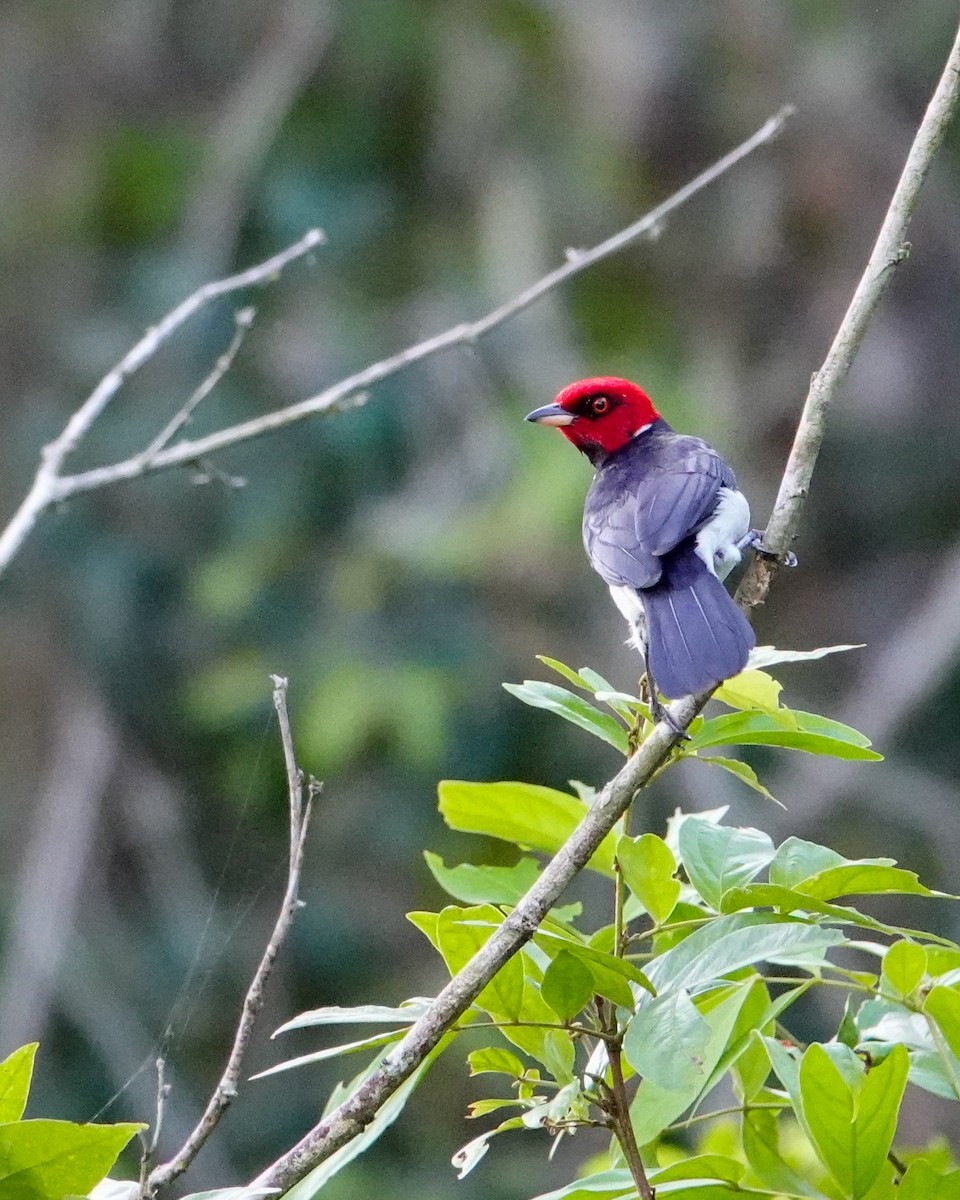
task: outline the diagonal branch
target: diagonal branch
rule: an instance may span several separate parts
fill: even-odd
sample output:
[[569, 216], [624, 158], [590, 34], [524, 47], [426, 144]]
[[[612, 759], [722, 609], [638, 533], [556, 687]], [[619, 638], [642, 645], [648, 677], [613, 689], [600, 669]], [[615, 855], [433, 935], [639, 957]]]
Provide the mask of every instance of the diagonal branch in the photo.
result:
[[60, 467], [128, 377], [143, 365], [184, 321], [212, 298], [254, 283], [266, 282], [286, 263], [308, 252], [324, 239], [316, 229], [266, 263], [234, 277], [205, 286], [170, 313], [132, 349], [73, 416], [61, 436], [45, 450], [34, 484], [7, 528], [0, 535], [0, 575], [6, 568], [46, 509], [75, 495], [169, 468], [196, 463], [214, 453], [316, 415], [333, 412], [364, 402], [364, 389], [438, 353], [459, 346], [468, 346], [520, 313], [563, 282], [641, 238], [656, 235], [665, 218], [727, 172], [759, 147], [774, 140], [793, 110], [788, 107], [769, 119], [758, 131], [640, 219], [589, 250], [567, 252], [567, 261], [508, 301], [474, 322], [461, 324], [373, 364], [306, 399], [203, 437], [141, 452], [119, 462], [72, 475], [61, 475]]
[[278, 954], [300, 906], [299, 887], [312, 804], [320, 786], [312, 779], [308, 783], [306, 803], [303, 798], [303, 774], [296, 763], [286, 701], [287, 679], [273, 675], [275, 708], [277, 712], [287, 776], [289, 805], [290, 848], [286, 889], [272, 932], [247, 992], [226, 1066], [201, 1118], [183, 1145], [171, 1159], [152, 1170], [146, 1180], [145, 1194], [152, 1196], [184, 1172], [209, 1138], [237, 1093], [244, 1061], [256, 1022], [264, 1004], [266, 986]]
[[[784, 556], [797, 536], [815, 464], [824, 438], [830, 407], [846, 377], [874, 313], [892, 279], [896, 267], [908, 257], [910, 246], [905, 240], [924, 180], [957, 106], [960, 89], [960, 33], [958, 29], [948, 60], [913, 142], [871, 254], [863, 274], [821, 368], [813, 376], [765, 538], [766, 545], [776, 554]], [[738, 599], [750, 608], [762, 604], [779, 563], [769, 556], [756, 558], [738, 589]]]
[[[382, 1104], [418, 1066], [501, 967], [524, 945], [573, 877], [579, 872], [639, 791], [667, 761], [680, 736], [661, 721], [613, 779], [600, 792], [590, 810], [520, 902], [480, 950], [443, 989], [426, 1012], [360, 1087], [254, 1181], [256, 1186], [275, 1186], [284, 1191], [362, 1131]], [[831, 400], [847, 370], [891, 272], [890, 268], [902, 259], [902, 239], [921, 186], [955, 104], [960, 81], [960, 33], [943, 76], [920, 127], [882, 227], [880, 238], [828, 357], [811, 388], [769, 527], [771, 547], [782, 552], [796, 534]], [[673, 721], [684, 729], [709, 698], [707, 693], [675, 702], [669, 709]], [[750, 596], [764, 596], [773, 570], [765, 560], [751, 571]]]
[[[299, 1143], [263, 1172], [250, 1186], [277, 1187], [284, 1191], [362, 1131], [388, 1097], [408, 1078], [498, 971], [527, 942], [570, 881], [579, 873], [638, 791], [667, 760], [680, 737], [663, 722], [656, 726], [637, 752], [603, 788], [586, 816], [505, 921], [457, 975], [444, 987], [429, 1008], [356, 1091], [312, 1129]], [[678, 724], [685, 727], [710, 695], [675, 702], [669, 711]]]
[[460, 324], [371, 365], [305, 400], [195, 440], [179, 442], [145, 463], [137, 456], [102, 468], [63, 479], [61, 499], [78, 492], [90, 490], [150, 472], [191, 463], [197, 459], [315, 415], [338, 410], [364, 390], [415, 363], [452, 348], [471, 345], [536, 302], [560, 284], [643, 237], [656, 236], [665, 218], [732, 168], [755, 149], [775, 139], [793, 110], [788, 106], [772, 117], [753, 135], [637, 221], [587, 251], [569, 250], [566, 261], [522, 292], [474, 322]]

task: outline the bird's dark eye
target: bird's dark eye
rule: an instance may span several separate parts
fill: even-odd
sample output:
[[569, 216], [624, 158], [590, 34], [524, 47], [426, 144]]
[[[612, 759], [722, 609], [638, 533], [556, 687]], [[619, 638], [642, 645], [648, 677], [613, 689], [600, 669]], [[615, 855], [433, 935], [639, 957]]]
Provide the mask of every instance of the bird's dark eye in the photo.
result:
[[600, 416], [604, 415], [610, 408], [610, 401], [608, 397], [604, 396], [598, 396], [593, 399], [590, 405], [593, 415]]

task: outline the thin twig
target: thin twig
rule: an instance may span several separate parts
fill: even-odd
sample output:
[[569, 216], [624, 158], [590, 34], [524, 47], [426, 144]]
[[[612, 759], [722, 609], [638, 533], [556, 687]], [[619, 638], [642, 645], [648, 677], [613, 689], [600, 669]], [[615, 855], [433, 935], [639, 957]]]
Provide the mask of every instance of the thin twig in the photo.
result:
[[125, 357], [72, 419], [63, 434], [48, 450], [31, 490], [0, 539], [0, 575], [15, 555], [43, 511], [69, 497], [169, 468], [191, 464], [224, 449], [258, 437], [314, 415], [335, 412], [364, 402], [364, 389], [438, 353], [459, 346], [469, 346], [522, 311], [563, 282], [642, 237], [657, 235], [665, 218], [758, 148], [776, 138], [792, 111], [788, 106], [769, 119], [756, 133], [640, 219], [589, 250], [568, 251], [566, 261], [519, 294], [476, 321], [459, 325], [369, 366], [309, 398], [197, 439], [181, 441], [153, 452], [141, 452], [119, 462], [72, 475], [58, 474], [64, 459], [129, 374], [136, 370], [183, 321], [212, 296], [263, 280], [265, 274], [320, 243], [323, 235], [315, 231], [265, 265], [220, 283], [207, 285], [172, 313]]
[[165, 1078], [165, 1060], [162, 1054], [155, 1061], [157, 1083], [154, 1126], [149, 1135], [146, 1129], [139, 1135], [142, 1147], [139, 1178], [139, 1195], [146, 1195], [149, 1189], [148, 1178], [161, 1135], [167, 1099], [171, 1089]]
[[[820, 370], [812, 378], [797, 431], [764, 540], [774, 555], [784, 555], [796, 539], [815, 464], [825, 435], [828, 413], [862, 342], [866, 329], [898, 266], [907, 257], [910, 248], [905, 239], [924, 181], [956, 108], [960, 89], [960, 32], [959, 28], [948, 59], [912, 144], [869, 260], [845, 315]], [[742, 603], [754, 607], [764, 602], [772, 578], [781, 565], [774, 556], [757, 556], [741, 583], [737, 596]]]
[[149, 462], [170, 443], [174, 436], [188, 423], [199, 404], [208, 396], [230, 368], [255, 317], [257, 311], [252, 307], [245, 307], [234, 314], [235, 331], [231, 342], [199, 386], [143, 453], [144, 458]]
[[181, 1148], [170, 1160], [154, 1169], [148, 1176], [146, 1194], [153, 1195], [184, 1172], [208, 1139], [237, 1093], [243, 1064], [256, 1021], [264, 1005], [266, 986], [279, 952], [287, 936], [296, 913], [301, 906], [299, 886], [312, 806], [318, 787], [312, 780], [304, 803], [302, 773], [296, 764], [286, 700], [287, 679], [272, 675], [274, 687], [273, 698], [278, 715], [287, 776], [290, 813], [290, 851], [286, 889], [273, 930], [247, 992], [226, 1067], [198, 1123]]
[[59, 474], [64, 462], [72, 454], [125, 382], [153, 357], [165, 342], [200, 309], [219, 297], [252, 286], [265, 284], [274, 280], [289, 263], [308, 254], [326, 240], [323, 232], [314, 228], [297, 242], [261, 263], [230, 277], [204, 285], [182, 302], [146, 333], [102, 380], [70, 418], [61, 434], [43, 449], [39, 468], [29, 492], [0, 536], [0, 574], [18, 551], [44, 511], [64, 498], [64, 481], [72, 477]]
[[[384, 1101], [409, 1077], [497, 972], [530, 938], [571, 879], [579, 872], [635, 796], [667, 761], [680, 736], [661, 721], [614, 778], [601, 789], [587, 814], [516, 907], [469, 962], [447, 984], [428, 1009], [367, 1079], [286, 1153], [257, 1177], [253, 1184], [287, 1189], [363, 1131]], [[909, 156], [915, 187], [908, 204], [912, 212], [917, 190], [943, 134], [943, 125], [956, 97], [958, 47], [955, 43], [946, 71]], [[796, 531], [803, 511], [788, 483], [795, 456], [791, 456], [771, 522], [771, 549], [786, 550]], [[710, 697], [706, 693], [674, 702], [669, 709], [673, 723], [684, 729]], [[859, 338], [875, 307], [873, 303], [859, 316]], [[822, 405], [817, 418], [822, 439], [827, 405]], [[898, 187], [890, 206], [907, 204]], [[929, 121], [937, 122], [937, 137], [930, 137]], [[892, 242], [899, 249], [903, 230]], [[885, 259], [884, 274], [895, 256]], [[919, 143], [926, 157], [915, 152]], [[800, 425], [808, 418], [806, 405]]]

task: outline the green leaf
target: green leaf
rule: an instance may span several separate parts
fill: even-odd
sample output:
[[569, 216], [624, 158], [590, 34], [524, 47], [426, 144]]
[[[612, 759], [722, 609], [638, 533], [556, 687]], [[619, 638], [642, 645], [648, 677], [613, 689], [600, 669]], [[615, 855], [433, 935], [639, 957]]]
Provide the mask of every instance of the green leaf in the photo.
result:
[[503, 684], [504, 689], [526, 704], [553, 712], [613, 746], [625, 756], [630, 754], [626, 731], [621, 723], [581, 697], [557, 685], [541, 681], [525, 680], [522, 685]]
[[471, 1102], [468, 1106], [466, 1117], [471, 1120], [479, 1118], [508, 1107], [526, 1107], [526, 1102], [516, 1098], [489, 1098]]
[[512, 1078], [520, 1078], [524, 1073], [524, 1067], [520, 1060], [511, 1052], [500, 1047], [486, 1047], [469, 1053], [467, 1059], [470, 1076], [486, 1073], [506, 1074]]
[[141, 1124], [83, 1125], [53, 1120], [20, 1120], [0, 1126], [0, 1199], [5, 1200], [56, 1200], [67, 1195], [84, 1196], [107, 1175], [120, 1153], [135, 1134], [147, 1126]]
[[582, 1177], [558, 1189], [538, 1195], [532, 1200], [616, 1200], [622, 1196], [627, 1200], [636, 1196], [636, 1190], [630, 1171], [624, 1168], [616, 1168]]
[[331, 1024], [395, 1023], [400, 1022], [411, 1024], [426, 1012], [431, 1002], [427, 999], [408, 1000], [398, 1008], [378, 1005], [362, 1005], [354, 1007], [329, 1006], [307, 1011], [290, 1020], [276, 1030], [273, 1036], [296, 1029]]
[[782, 808], [784, 807], [761, 782], [752, 768], [744, 762], [714, 755], [701, 756], [695, 753], [684, 756], [708, 766], [714, 766], [724, 770], [736, 777], [752, 790], [768, 799]]
[[592, 693], [596, 690], [587, 682], [583, 675], [560, 661], [547, 656], [539, 654], [535, 656], [540, 662], [560, 675], [575, 686]]
[[[805, 1124], [818, 1155], [840, 1187], [855, 1200], [865, 1196], [885, 1165], [896, 1129], [897, 1118], [909, 1068], [908, 1054], [904, 1047], [897, 1046], [882, 1064], [863, 1073], [860, 1062], [849, 1048], [836, 1046], [831, 1056], [822, 1045], [814, 1044], [803, 1054], [798, 1075]], [[851, 1086], [850, 1077], [855, 1070], [858, 1083]], [[849, 1064], [845, 1069], [837, 1064], [844, 1061]]]
[[[840, 854], [824, 846], [791, 836], [778, 847], [769, 869], [769, 883], [786, 888], [794, 888], [809, 878], [833, 867], [846, 865], [849, 861]], [[882, 859], [874, 862], [892, 865], [894, 860]]]
[[832, 868], [811, 877], [795, 886], [797, 891], [817, 899], [829, 900], [846, 895], [898, 894], [911, 894], [925, 896], [943, 895], [923, 886], [914, 872], [884, 864], [874, 864], [866, 860]]
[[911, 994], [919, 984], [926, 973], [927, 953], [923, 947], [912, 941], [900, 940], [890, 946], [882, 961], [882, 976], [898, 994], [905, 997]]
[[583, 1009], [595, 993], [594, 977], [591, 969], [567, 949], [561, 949], [546, 969], [541, 986], [541, 996], [563, 1022], [571, 1021]]
[[648, 1177], [651, 1183], [658, 1188], [667, 1183], [683, 1180], [718, 1180], [734, 1184], [739, 1183], [745, 1173], [745, 1168], [742, 1163], [725, 1155], [715, 1154], [701, 1154], [688, 1157], [664, 1167], [650, 1171]]
[[733, 1079], [738, 1099], [743, 1103], [747, 1103], [755, 1099], [763, 1089], [770, 1072], [770, 1064], [762, 1040], [762, 1033], [768, 1022], [762, 1022], [750, 1034], [747, 1045], [734, 1064]]
[[960, 1195], [960, 1171], [955, 1170], [942, 1173], [921, 1157], [911, 1162], [905, 1174], [900, 1181], [897, 1193], [898, 1200], [956, 1200]]
[[880, 761], [883, 757], [868, 748], [869, 740], [852, 728], [816, 715], [794, 711], [798, 729], [785, 728], [780, 722], [763, 712], [750, 711], [727, 714], [706, 721], [685, 745], [687, 753], [709, 747], [734, 744], [758, 744], [798, 750], [813, 754], [862, 761]]
[[836, 1038], [838, 1042], [855, 1050], [859, 1041], [859, 1032], [854, 1013], [855, 1002], [853, 995], [846, 995], [843, 1014], [839, 1023]]
[[510, 867], [484, 865], [462, 864], [447, 868], [439, 856], [429, 851], [424, 851], [424, 857], [431, 872], [442, 888], [460, 902], [469, 904], [482, 903], [507, 904], [514, 905], [525, 895], [539, 875], [539, 865], [536, 859], [526, 856]]
[[818, 1192], [798, 1176], [783, 1158], [780, 1150], [778, 1113], [768, 1109], [753, 1109], [743, 1113], [742, 1134], [742, 1145], [748, 1162], [762, 1185], [774, 1191], [811, 1196], [818, 1196]]
[[362, 1052], [369, 1049], [376, 1049], [398, 1041], [403, 1036], [405, 1029], [391, 1031], [364, 1039], [329, 1047], [284, 1061], [251, 1076], [251, 1080], [256, 1080], [332, 1058]]
[[868, 858], [850, 860], [830, 849], [792, 836], [780, 845], [770, 865], [769, 883], [793, 889], [799, 893], [823, 900], [851, 894], [913, 894], [927, 896], [943, 895], [921, 885], [916, 874], [896, 867], [894, 858]]
[[843, 644], [806, 651], [795, 651], [778, 649], [772, 646], [756, 646], [751, 650], [748, 664], [750, 668], [762, 668], [783, 663], [815, 660], [830, 654], [864, 648], [865, 644]]
[[951, 987], [937, 985], [931, 989], [924, 1003], [924, 1010], [937, 1024], [950, 1050], [955, 1056], [960, 1057], [960, 993]]
[[787, 1047], [775, 1038], [764, 1036], [762, 1040], [774, 1072], [788, 1095], [795, 1114], [802, 1125], [804, 1120], [802, 1100], [799, 1083], [799, 1051], [794, 1047]]
[[649, 1079], [668, 1091], [696, 1092], [706, 1081], [704, 1058], [713, 1032], [684, 989], [680, 989], [642, 1005], [628, 1024], [623, 1042], [623, 1052], [628, 1062], [641, 1077]]
[[758, 710], [777, 715], [786, 726], [796, 728], [796, 724], [789, 710], [780, 708], [780, 694], [783, 686], [766, 672], [750, 668], [725, 681], [712, 696], [732, 708], [743, 711]]
[[406, 913], [406, 919], [424, 934], [435, 948], [439, 950], [437, 931], [439, 922], [439, 914], [434, 912], [414, 911]]
[[628, 724], [632, 724], [637, 711], [649, 717], [649, 710], [638, 698], [613, 690], [608, 682], [596, 672], [586, 667], [581, 668], [579, 672], [554, 659], [538, 654], [536, 658], [546, 666], [555, 671], [575, 686], [593, 694], [597, 700], [605, 704], [612, 709]]
[[679, 832], [679, 845], [681, 857], [689, 879], [703, 900], [714, 909], [719, 909], [722, 896], [727, 890], [749, 882], [766, 867], [774, 855], [774, 847], [769, 835], [752, 828], [736, 829], [706, 821], [692, 820], [683, 823]]
[[[465, 908], [450, 906], [444, 908], [439, 915], [437, 931], [440, 952], [452, 977], [465, 966], [504, 920], [499, 910], [490, 905], [478, 905]], [[513, 955], [475, 999], [475, 1004], [496, 1019], [518, 1020], [523, 1006], [524, 990], [523, 966], [519, 955]]]
[[[749, 977], [739, 985], [748, 987], [746, 999], [740, 1009], [726, 1048], [717, 1064], [707, 1085], [706, 1091], [712, 1089], [754, 1046], [758, 1031], [770, 1026], [772, 1030], [776, 1005], [782, 1003], [788, 1007], [787, 993], [782, 993], [776, 1001], [771, 1001], [766, 984], [761, 979], [754, 977], [751, 982]], [[697, 1000], [698, 1006], [716, 1003], [726, 993], [714, 991]], [[760, 1082], [764, 1082], [769, 1072], [769, 1064]], [[762, 1053], [762, 1047], [754, 1047], [757, 1051]]]
[[751, 913], [719, 917], [694, 932], [647, 967], [647, 976], [659, 994], [682, 986], [691, 990], [717, 980], [735, 970], [763, 961], [779, 961], [801, 952], [822, 954], [829, 947], [841, 944], [846, 940], [840, 931], [762, 913]]
[[[587, 806], [575, 796], [546, 787], [516, 782], [480, 783], [446, 780], [439, 784], [439, 809], [447, 825], [457, 830], [488, 835], [525, 847], [553, 854], [560, 848], [586, 814]], [[605, 838], [587, 865], [592, 869], [610, 877], [614, 876], [613, 863], [616, 838], [612, 833]]]
[[661, 924], [669, 917], [675, 906], [681, 891], [681, 884], [674, 876], [677, 869], [677, 864], [672, 852], [661, 838], [650, 832], [637, 838], [621, 837], [617, 845], [617, 859], [623, 876], [628, 886], [657, 924]]
[[685, 1087], [664, 1087], [651, 1079], [642, 1079], [630, 1108], [630, 1112], [638, 1143], [643, 1145], [651, 1141], [695, 1102], [725, 1050], [741, 1008], [752, 985], [748, 982], [733, 987], [721, 1002], [701, 1015], [710, 1028], [710, 1035], [702, 1052], [703, 1077]]
[[654, 990], [646, 974], [629, 961], [561, 936], [553, 934], [542, 928], [533, 938], [536, 945], [552, 957], [565, 950], [576, 957], [590, 970], [593, 977], [595, 991], [622, 1007], [634, 1008], [634, 996], [628, 984], [632, 982], [652, 994]]
[[35, 1042], [25, 1045], [12, 1052], [0, 1065], [0, 1123], [19, 1121], [25, 1109], [32, 1077], [34, 1058], [39, 1044]]

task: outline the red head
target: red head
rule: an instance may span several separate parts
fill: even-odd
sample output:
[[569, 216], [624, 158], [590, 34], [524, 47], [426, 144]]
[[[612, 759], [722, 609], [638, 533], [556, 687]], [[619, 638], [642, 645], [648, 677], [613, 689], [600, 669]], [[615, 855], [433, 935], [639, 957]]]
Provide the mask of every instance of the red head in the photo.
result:
[[528, 414], [525, 420], [558, 426], [571, 443], [592, 458], [618, 450], [640, 432], [650, 426], [659, 416], [647, 395], [636, 385], [626, 380], [612, 377], [596, 377], [572, 383], [557, 395], [554, 402]]

